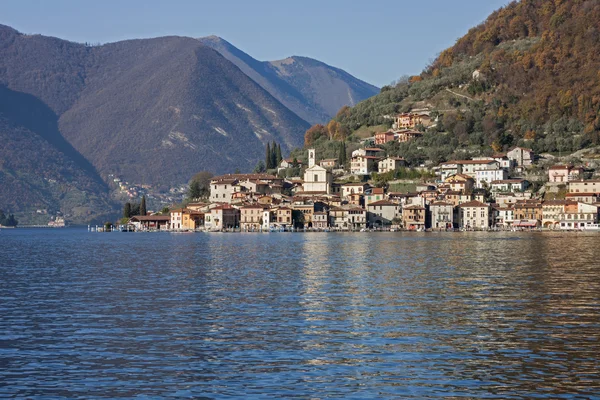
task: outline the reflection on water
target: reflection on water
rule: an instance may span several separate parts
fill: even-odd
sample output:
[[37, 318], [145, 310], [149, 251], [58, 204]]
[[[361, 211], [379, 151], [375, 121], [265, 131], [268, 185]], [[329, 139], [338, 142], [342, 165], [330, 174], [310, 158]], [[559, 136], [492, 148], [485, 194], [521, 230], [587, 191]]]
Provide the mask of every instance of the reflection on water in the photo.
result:
[[17, 230], [0, 232], [0, 397], [192, 397], [405, 398], [467, 397], [478, 398], [589, 398], [600, 394], [600, 290], [599, 235], [589, 234], [199, 234], [91, 234], [75, 230]]

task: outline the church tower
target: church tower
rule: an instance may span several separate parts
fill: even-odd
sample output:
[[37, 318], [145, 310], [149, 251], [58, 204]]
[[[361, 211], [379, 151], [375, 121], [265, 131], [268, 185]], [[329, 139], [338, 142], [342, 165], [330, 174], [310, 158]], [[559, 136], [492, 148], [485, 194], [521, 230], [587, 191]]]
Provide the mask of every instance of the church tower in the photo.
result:
[[316, 158], [315, 149], [309, 149], [308, 152], [308, 168], [310, 168], [314, 167], [316, 162]]

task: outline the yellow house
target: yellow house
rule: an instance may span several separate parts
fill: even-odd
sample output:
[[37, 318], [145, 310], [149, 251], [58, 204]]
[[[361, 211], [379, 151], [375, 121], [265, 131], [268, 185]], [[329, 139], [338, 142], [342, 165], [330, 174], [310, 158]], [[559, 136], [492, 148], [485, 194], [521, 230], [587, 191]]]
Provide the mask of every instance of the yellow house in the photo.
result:
[[204, 213], [197, 211], [189, 209], [183, 209], [171, 211], [170, 216], [170, 228], [173, 230], [193, 230], [204, 227]]

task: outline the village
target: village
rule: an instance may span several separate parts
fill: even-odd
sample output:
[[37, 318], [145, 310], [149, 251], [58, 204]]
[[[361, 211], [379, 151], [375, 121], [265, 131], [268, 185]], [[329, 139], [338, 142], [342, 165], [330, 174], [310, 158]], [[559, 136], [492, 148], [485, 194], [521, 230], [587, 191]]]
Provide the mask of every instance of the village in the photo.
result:
[[[268, 173], [230, 174], [213, 177], [210, 183], [210, 195], [207, 201], [192, 202], [183, 207], [171, 209], [169, 214], [134, 216], [128, 221], [133, 231], [233, 231], [250, 232], [291, 231], [360, 231], [375, 230], [404, 231], [575, 230], [600, 230], [598, 223], [600, 211], [600, 180], [586, 179], [583, 166], [557, 165], [548, 168], [543, 187], [537, 188], [525, 178], [525, 172], [537, 163], [538, 157], [531, 149], [520, 147], [511, 148], [506, 153], [461, 160], [453, 160], [428, 168], [433, 178], [414, 183], [414, 191], [392, 191], [389, 184], [378, 185], [369, 180], [372, 173], [384, 173], [408, 168], [402, 157], [388, 157], [379, 146], [392, 141], [405, 142], [423, 134], [414, 128], [433, 123], [427, 113], [404, 113], [395, 117], [394, 129], [378, 133], [364, 142], [365, 146], [352, 152], [349, 170], [345, 170], [336, 159], [320, 159], [315, 149], [307, 149], [307, 160], [283, 159], [278, 167], [278, 172], [291, 168], [305, 167], [302, 177], [284, 178]], [[562, 196], [547, 196], [563, 192]]]

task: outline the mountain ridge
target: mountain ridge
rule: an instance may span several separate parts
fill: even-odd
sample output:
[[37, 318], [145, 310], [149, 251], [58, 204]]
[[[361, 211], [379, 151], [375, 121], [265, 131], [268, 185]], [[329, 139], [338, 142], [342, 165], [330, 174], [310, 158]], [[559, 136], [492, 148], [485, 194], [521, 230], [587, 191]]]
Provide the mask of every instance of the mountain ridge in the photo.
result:
[[[197, 39], [218, 51], [271, 94], [303, 119], [313, 124], [323, 122], [333, 117], [341, 107], [348, 105], [352, 105], [379, 92], [378, 88], [356, 78], [342, 70], [312, 58], [301, 56], [291, 56], [281, 60], [269, 61], [258, 61], [222, 38], [213, 35]], [[291, 67], [295, 68], [296, 75], [290, 73]]]

